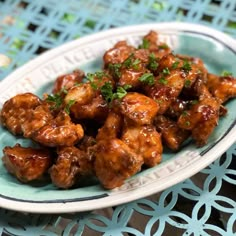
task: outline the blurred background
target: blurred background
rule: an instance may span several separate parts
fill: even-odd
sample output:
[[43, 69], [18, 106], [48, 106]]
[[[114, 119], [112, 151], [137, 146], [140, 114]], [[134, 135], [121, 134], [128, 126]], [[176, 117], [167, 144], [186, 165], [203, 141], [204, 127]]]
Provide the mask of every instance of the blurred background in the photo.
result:
[[163, 22], [176, 21], [196, 23], [210, 26], [214, 28], [236, 37], [236, 0], [133, 0], [53, 0], [42, 0], [38, 1], [28, 0], [0, 0], [0, 54], [6, 54], [11, 60], [9, 67], [0, 68], [0, 79], [2, 79], [13, 70], [48, 49], [53, 48], [66, 42], [93, 33], [111, 28], [127, 25], [148, 23], [153, 22]]

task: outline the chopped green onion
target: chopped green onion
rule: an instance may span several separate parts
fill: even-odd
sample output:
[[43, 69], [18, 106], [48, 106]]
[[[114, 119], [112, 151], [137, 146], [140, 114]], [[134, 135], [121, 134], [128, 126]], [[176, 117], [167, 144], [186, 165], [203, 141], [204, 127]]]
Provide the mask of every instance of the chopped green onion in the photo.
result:
[[162, 73], [165, 75], [170, 75], [170, 72], [169, 67], [168, 69], [167, 67], [163, 69]]
[[159, 79], [159, 83], [163, 84], [164, 85], [165, 85], [169, 82], [165, 79], [167, 78], [162, 77]]
[[142, 44], [137, 47], [140, 49], [147, 49], [151, 46], [150, 45], [149, 39], [148, 41], [145, 37], [142, 41]]
[[192, 69], [191, 66], [191, 65], [188, 60], [185, 59], [183, 63], [182, 69], [186, 71], [187, 72], [188, 72]]
[[149, 85], [153, 85], [154, 83], [154, 77], [152, 73], [146, 73], [142, 75], [139, 79], [139, 81], [143, 82], [144, 83]]
[[66, 105], [64, 111], [65, 109], [65, 111], [69, 116], [70, 112], [70, 107], [75, 104], [76, 101], [74, 100], [69, 100], [69, 101]]
[[179, 61], [175, 61], [172, 65], [172, 69], [177, 69], [180, 62]]
[[233, 74], [231, 72], [227, 71], [223, 71], [221, 74], [221, 76], [225, 76], [225, 77], [229, 76], [233, 76]]

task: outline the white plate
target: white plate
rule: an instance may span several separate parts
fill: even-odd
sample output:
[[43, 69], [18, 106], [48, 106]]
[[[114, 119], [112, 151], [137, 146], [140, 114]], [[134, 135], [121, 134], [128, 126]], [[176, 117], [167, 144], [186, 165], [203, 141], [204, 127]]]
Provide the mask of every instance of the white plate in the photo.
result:
[[[236, 112], [235, 107], [236, 101], [232, 100], [226, 104], [230, 112], [226, 118], [220, 120], [220, 124], [212, 135], [207, 146], [200, 148], [190, 145], [177, 153], [163, 153], [163, 161], [160, 165], [142, 172], [129, 179], [122, 187], [109, 191], [104, 190], [100, 185], [95, 183], [90, 186], [69, 190], [59, 190], [49, 183], [42, 186], [25, 185], [20, 183], [5, 170], [4, 166], [0, 162], [0, 207], [21, 211], [43, 213], [54, 213], [86, 211], [120, 204], [144, 197], [165, 189], [178, 183], [193, 175], [211, 163], [232, 145], [236, 139], [236, 129], [235, 122]], [[49, 91], [50, 87], [57, 76], [77, 68], [81, 68], [87, 72], [93, 72], [102, 67], [102, 55], [117, 41], [126, 39], [131, 44], [138, 45], [142, 36], [150, 30], [158, 31], [162, 40], [166, 41], [176, 53], [181, 53], [201, 57], [205, 62], [210, 72], [219, 73], [224, 70], [231, 71], [236, 74], [235, 64], [236, 58], [236, 44], [235, 40], [224, 34], [209, 28], [197, 25], [182, 23], [163, 23], [157, 24], [138, 25], [114, 29], [88, 36], [61, 46], [45, 53], [14, 72], [0, 83], [0, 107], [8, 99], [16, 94], [29, 91], [41, 95], [45, 90]], [[17, 142], [27, 144], [24, 139], [14, 137], [2, 127], [0, 133], [1, 142], [0, 146], [1, 150], [5, 145], [13, 145]]]

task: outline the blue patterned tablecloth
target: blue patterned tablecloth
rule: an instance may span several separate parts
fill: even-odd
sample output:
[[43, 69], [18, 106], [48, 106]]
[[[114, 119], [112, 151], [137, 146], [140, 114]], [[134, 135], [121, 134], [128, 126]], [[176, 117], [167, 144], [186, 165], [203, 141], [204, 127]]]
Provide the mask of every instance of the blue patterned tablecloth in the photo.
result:
[[[74, 235], [163, 235], [216, 235], [231, 236], [236, 235], [236, 146], [235, 144], [220, 158], [196, 175], [191, 178], [160, 193], [145, 199], [141, 199], [124, 205], [92, 212], [87, 212], [75, 214], [51, 215], [26, 214], [0, 209], [0, 236], [5, 234], [26, 236], [37, 235], [61, 235], [65, 236]], [[0, 68], [0, 80], [15, 69], [46, 50], [83, 36], [110, 28], [151, 22], [180, 21], [197, 23], [209, 26], [224, 32], [236, 38], [236, 0], [125, 0], [43, 0], [39, 1], [27, 0], [0, 0], [0, 53], [9, 56], [12, 60], [8, 67]]]

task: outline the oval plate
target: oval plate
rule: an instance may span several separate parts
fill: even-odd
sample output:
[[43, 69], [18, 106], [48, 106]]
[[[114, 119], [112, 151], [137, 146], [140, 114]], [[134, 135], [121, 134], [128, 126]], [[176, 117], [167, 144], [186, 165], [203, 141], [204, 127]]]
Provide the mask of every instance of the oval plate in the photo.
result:
[[[227, 116], [219, 121], [219, 125], [211, 136], [208, 144], [202, 148], [197, 148], [190, 144], [177, 153], [170, 153], [164, 152], [162, 164], [139, 173], [126, 181], [122, 187], [109, 191], [105, 190], [95, 181], [88, 186], [67, 190], [59, 190], [50, 183], [38, 184], [21, 184], [5, 170], [4, 166], [0, 163], [0, 207], [26, 212], [49, 213], [77, 212], [97, 209], [120, 204], [144, 197], [165, 189], [193, 175], [211, 163], [232, 145], [236, 139], [236, 109], [236, 100], [232, 100], [226, 104], [229, 112]], [[180, 53], [202, 58], [210, 72], [219, 74], [224, 70], [231, 71], [235, 76], [236, 72], [235, 62], [236, 58], [236, 44], [235, 40], [222, 33], [206, 27], [187, 23], [163, 23], [157, 24], [138, 25], [114, 29], [102, 32], [73, 41], [47, 52], [18, 69], [0, 83], [0, 107], [8, 99], [16, 94], [29, 91], [42, 96], [43, 92], [49, 92], [53, 82], [57, 76], [79, 68], [87, 72], [93, 72], [102, 68], [102, 57], [105, 51], [111, 47], [119, 40], [127, 40], [130, 44], [137, 45], [141, 42], [141, 38], [150, 30], [155, 30], [160, 34], [160, 38], [171, 46], [175, 53]], [[18, 142], [27, 147], [28, 141], [23, 139], [14, 137], [4, 129], [0, 127], [1, 149], [7, 145], [12, 146]]]

